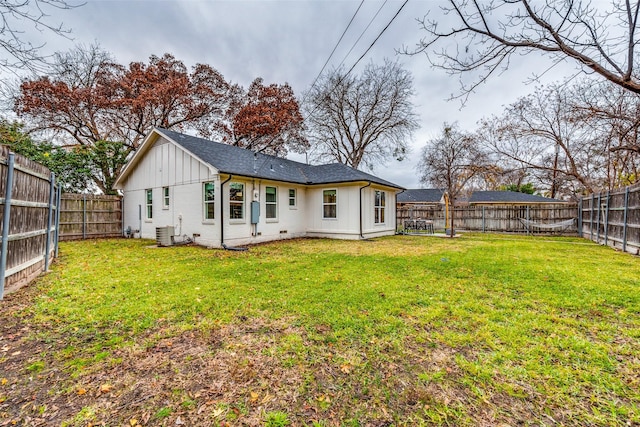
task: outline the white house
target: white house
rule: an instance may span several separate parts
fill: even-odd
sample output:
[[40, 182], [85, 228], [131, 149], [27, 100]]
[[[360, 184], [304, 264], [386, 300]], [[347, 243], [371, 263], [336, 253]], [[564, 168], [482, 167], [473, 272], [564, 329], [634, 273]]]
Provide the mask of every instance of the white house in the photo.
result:
[[400, 186], [341, 164], [309, 165], [162, 129], [154, 129], [146, 138], [116, 181], [115, 186], [124, 192], [124, 226], [138, 232], [142, 238], [155, 238], [157, 227], [174, 226], [175, 235], [192, 238], [196, 243], [212, 247], [233, 246], [297, 237], [324, 237], [346, 239], [361, 239], [395, 234], [395, 220], [396, 192], [402, 189]]

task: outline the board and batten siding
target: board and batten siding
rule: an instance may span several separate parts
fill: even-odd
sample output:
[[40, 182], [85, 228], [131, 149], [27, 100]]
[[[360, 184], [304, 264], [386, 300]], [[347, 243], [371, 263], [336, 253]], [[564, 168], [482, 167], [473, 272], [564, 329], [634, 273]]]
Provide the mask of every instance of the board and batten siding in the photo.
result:
[[[219, 178], [216, 172], [174, 144], [159, 138], [135, 167], [124, 184], [124, 195], [125, 211], [124, 226], [139, 231], [141, 237], [154, 239], [156, 227], [175, 226], [175, 234], [191, 236], [198, 233], [204, 244], [219, 244], [219, 234], [214, 222], [205, 222], [203, 208], [203, 182], [213, 182], [219, 190]], [[146, 217], [146, 189], [151, 189], [153, 196], [152, 201], [153, 217], [150, 221]], [[163, 187], [169, 187], [170, 202], [168, 208], [163, 208]]]
[[[307, 205], [305, 195], [306, 191], [305, 187], [298, 185], [259, 179], [243, 178], [237, 177], [224, 184], [224, 240], [227, 245], [240, 245], [292, 238], [306, 236], [306, 227]], [[244, 184], [245, 192], [244, 220], [229, 219], [229, 184], [236, 182]], [[277, 212], [276, 218], [270, 219], [266, 218], [267, 205], [266, 200], [266, 187], [275, 187], [277, 200], [276, 206]], [[260, 208], [259, 222], [255, 225], [251, 223], [251, 203], [256, 192]], [[295, 189], [297, 198], [295, 207], [289, 207], [289, 189]], [[222, 178], [226, 180], [224, 174]]]
[[[335, 185], [309, 186], [265, 179], [236, 176], [231, 177], [198, 160], [177, 145], [160, 136], [143, 154], [123, 183], [125, 212], [123, 227], [138, 231], [133, 235], [151, 239], [155, 239], [157, 227], [174, 226], [176, 235], [191, 238], [198, 244], [217, 247], [221, 246], [221, 228], [224, 229], [223, 242], [230, 246], [242, 245], [304, 236], [350, 239], [360, 239], [360, 190], [366, 183], [344, 183]], [[395, 190], [372, 185], [362, 189], [362, 231], [364, 237], [373, 237], [395, 233]], [[235, 182], [244, 184], [244, 219], [230, 219], [230, 185]], [[324, 219], [322, 202], [324, 189], [337, 189], [337, 219]], [[213, 182], [215, 194], [215, 217], [212, 221], [204, 218], [204, 182]], [[386, 216], [384, 224], [374, 224], [374, 201], [376, 188], [386, 192]], [[266, 187], [275, 187], [277, 191], [277, 218], [267, 218]], [[254, 199], [259, 202], [260, 212], [259, 223], [251, 224], [251, 203]], [[152, 190], [152, 219], [146, 219], [146, 189]], [[296, 206], [289, 206], [289, 189], [296, 189]], [[169, 206], [164, 206], [163, 188], [169, 188]], [[223, 204], [222, 219], [219, 211], [221, 200]]]
[[[316, 186], [308, 189], [308, 202], [310, 215], [308, 221], [309, 226], [308, 235], [312, 237], [323, 237], [347, 239], [360, 239], [360, 190], [367, 183], [351, 183], [349, 184]], [[362, 189], [362, 229], [364, 238], [395, 234], [395, 190], [374, 186], [369, 186]], [[323, 191], [335, 189], [337, 193], [337, 219], [323, 219]], [[386, 191], [386, 201], [385, 224], [374, 224], [374, 210], [375, 190]]]

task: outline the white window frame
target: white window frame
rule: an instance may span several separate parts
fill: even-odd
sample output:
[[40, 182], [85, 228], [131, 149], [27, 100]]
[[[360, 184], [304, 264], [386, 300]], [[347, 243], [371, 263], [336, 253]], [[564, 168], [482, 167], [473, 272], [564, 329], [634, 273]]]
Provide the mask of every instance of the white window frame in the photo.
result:
[[289, 188], [291, 189], [288, 189], [288, 201], [289, 199], [288, 205], [290, 209], [296, 209], [297, 207], [297, 189], [293, 188]]
[[[245, 184], [241, 182], [231, 182], [229, 185], [229, 216], [230, 222], [240, 223], [244, 223], [246, 221], [245, 216], [245, 203], [246, 197]], [[239, 185], [240, 186], [241, 200], [232, 200], [232, 191], [237, 191]], [[235, 206], [240, 206], [240, 211], [241, 217], [232, 217], [232, 212], [235, 210], [231, 208]]]
[[[325, 220], [336, 220], [338, 216], [337, 213], [337, 198], [338, 194], [337, 189], [333, 188], [335, 189], [323, 189], [322, 192], [322, 218]], [[325, 202], [325, 193], [327, 193], [328, 192], [334, 192], [335, 202], [331, 203]], [[325, 216], [325, 207], [331, 207], [329, 206], [333, 206], [335, 207], [334, 212], [335, 212], [334, 216]]]
[[[277, 222], [278, 218], [278, 188], [274, 186], [265, 186], [265, 217], [268, 222]], [[275, 190], [275, 201], [268, 201], [267, 189], [271, 188]], [[274, 216], [272, 217], [269, 216], [269, 207], [274, 205]]]
[[[382, 225], [386, 224], [386, 192], [381, 190], [374, 190], [374, 225]], [[379, 200], [382, 204], [377, 204]]]
[[153, 189], [145, 189], [145, 220], [148, 222], [152, 221], [153, 217]]
[[[203, 222], [213, 222], [215, 219], [215, 182], [208, 181], [203, 183], [202, 190], [203, 188], [203, 194], [202, 198], [203, 202]], [[212, 185], [213, 192], [211, 200], [207, 200], [207, 185]], [[213, 217], [209, 218], [207, 217], [208, 209], [209, 204], [213, 206]]]
[[162, 187], [163, 205], [163, 209], [169, 209], [170, 203], [170, 187]]

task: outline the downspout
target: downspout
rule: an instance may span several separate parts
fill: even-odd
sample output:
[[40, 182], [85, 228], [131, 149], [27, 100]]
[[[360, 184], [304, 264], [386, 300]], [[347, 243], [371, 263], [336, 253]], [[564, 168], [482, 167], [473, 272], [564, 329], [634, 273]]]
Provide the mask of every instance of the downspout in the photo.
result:
[[224, 219], [223, 202], [224, 198], [223, 193], [224, 195], [223, 188], [224, 184], [228, 182], [234, 177], [231, 173], [228, 178], [225, 181], [221, 182], [220, 189], [220, 231], [221, 247], [224, 247], [224, 222], [223, 217]]
[[363, 221], [362, 200], [362, 191], [363, 189], [368, 187], [372, 184], [370, 180], [367, 185], [360, 188], [359, 198], [360, 216], [359, 220], [360, 228], [360, 238], [364, 240], [363, 231]]

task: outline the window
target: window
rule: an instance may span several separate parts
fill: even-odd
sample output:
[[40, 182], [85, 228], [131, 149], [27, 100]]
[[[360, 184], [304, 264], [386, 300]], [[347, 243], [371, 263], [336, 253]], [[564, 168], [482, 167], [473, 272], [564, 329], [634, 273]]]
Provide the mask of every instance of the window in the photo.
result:
[[334, 190], [323, 190], [323, 218], [330, 219], [337, 218], [337, 190], [333, 189]]
[[204, 204], [204, 220], [213, 220], [215, 217], [215, 206], [214, 201], [215, 197], [214, 188], [214, 182], [204, 182], [204, 196], [203, 200]]
[[296, 189], [289, 189], [289, 207], [296, 207], [297, 203], [296, 196]]
[[146, 191], [145, 189], [146, 197], [146, 219], [150, 220], [151, 219], [153, 218], [153, 196], [152, 189], [147, 189]]
[[230, 204], [230, 219], [244, 219], [244, 184], [240, 183], [231, 183], [229, 192]]
[[267, 186], [265, 190], [266, 195], [265, 199], [266, 205], [266, 219], [277, 219], [277, 188], [273, 187]]
[[163, 187], [163, 209], [167, 209], [169, 208], [170, 200], [170, 192], [169, 187]]
[[375, 191], [374, 214], [374, 220], [375, 224], [381, 224], [385, 223], [385, 209], [386, 205], [385, 196], [385, 192], [377, 190]]

